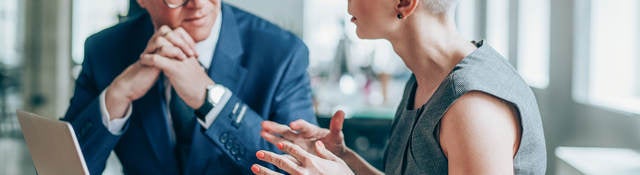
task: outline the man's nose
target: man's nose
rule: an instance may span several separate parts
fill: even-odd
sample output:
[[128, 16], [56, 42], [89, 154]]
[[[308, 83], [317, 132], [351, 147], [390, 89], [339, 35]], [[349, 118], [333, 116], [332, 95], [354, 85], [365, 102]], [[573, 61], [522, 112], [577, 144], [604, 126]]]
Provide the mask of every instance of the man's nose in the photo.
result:
[[218, 0], [189, 0], [189, 3], [188, 1], [186, 5], [185, 3], [185, 7], [190, 8], [200, 8], [206, 3], [213, 3], [209, 1], [220, 1]]

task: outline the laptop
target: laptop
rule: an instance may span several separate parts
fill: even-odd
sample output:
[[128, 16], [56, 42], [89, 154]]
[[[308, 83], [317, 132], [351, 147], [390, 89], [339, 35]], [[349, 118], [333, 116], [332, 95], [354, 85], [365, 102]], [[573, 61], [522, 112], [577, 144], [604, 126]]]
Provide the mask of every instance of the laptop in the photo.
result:
[[73, 129], [69, 123], [62, 121], [49, 119], [30, 113], [23, 111], [17, 111], [18, 119], [22, 129], [23, 134], [38, 175], [88, 175], [89, 173]]

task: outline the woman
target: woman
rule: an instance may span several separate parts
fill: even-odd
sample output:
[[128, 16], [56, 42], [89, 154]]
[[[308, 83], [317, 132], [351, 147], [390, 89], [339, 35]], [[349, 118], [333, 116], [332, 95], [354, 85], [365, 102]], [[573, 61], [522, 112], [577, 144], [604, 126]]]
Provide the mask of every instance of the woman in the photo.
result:
[[[540, 116], [533, 93], [522, 79], [500, 54], [482, 42], [468, 42], [457, 31], [453, 13], [458, 0], [349, 0], [349, 13], [353, 15], [352, 22], [356, 23], [358, 36], [365, 39], [383, 38], [389, 40], [398, 54], [414, 75], [407, 83], [402, 101], [397, 111], [385, 157], [385, 174], [544, 174], [546, 165], [545, 143]], [[259, 159], [275, 165], [290, 174], [383, 174], [345, 146], [341, 131], [345, 113], [338, 111], [331, 120], [330, 129], [319, 128], [303, 121], [296, 121], [287, 126], [271, 122], [263, 122], [262, 137], [277, 146], [288, 155], [280, 155], [266, 151], [260, 151], [255, 154]], [[250, 168], [255, 174], [279, 174], [256, 164]]]

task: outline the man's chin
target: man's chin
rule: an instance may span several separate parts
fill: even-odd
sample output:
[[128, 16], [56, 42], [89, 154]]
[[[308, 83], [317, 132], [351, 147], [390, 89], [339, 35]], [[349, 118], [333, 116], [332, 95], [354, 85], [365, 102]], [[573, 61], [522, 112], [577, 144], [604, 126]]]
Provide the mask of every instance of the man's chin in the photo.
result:
[[187, 32], [192, 38], [196, 43], [204, 40], [208, 38], [211, 34], [211, 30], [209, 27], [208, 29], [204, 27], [193, 29], [192, 29], [185, 27], [185, 29]]

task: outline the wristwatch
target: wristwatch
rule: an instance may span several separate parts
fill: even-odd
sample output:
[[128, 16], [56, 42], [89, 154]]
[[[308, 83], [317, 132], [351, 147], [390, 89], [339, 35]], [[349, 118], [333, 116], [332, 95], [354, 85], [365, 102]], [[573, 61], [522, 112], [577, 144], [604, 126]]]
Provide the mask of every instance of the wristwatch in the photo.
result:
[[210, 85], [206, 87], [206, 94], [205, 92], [206, 97], [204, 101], [204, 103], [199, 109], [195, 110], [195, 115], [203, 121], [206, 121], [206, 116], [220, 101], [226, 92], [224, 87], [221, 85], [216, 84], [214, 85]]

